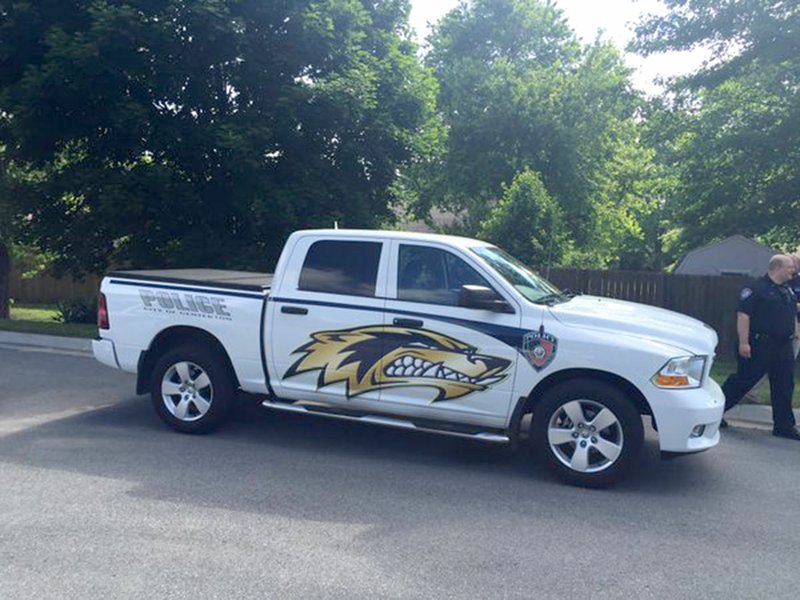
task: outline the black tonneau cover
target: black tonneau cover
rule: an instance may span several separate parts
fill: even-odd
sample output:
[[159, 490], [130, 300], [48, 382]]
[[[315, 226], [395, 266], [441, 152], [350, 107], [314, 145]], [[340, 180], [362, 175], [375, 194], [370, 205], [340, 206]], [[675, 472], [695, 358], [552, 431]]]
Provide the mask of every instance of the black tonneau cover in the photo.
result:
[[173, 269], [116, 271], [108, 273], [107, 277], [114, 278], [171, 283], [189, 284], [194, 285], [261, 292], [270, 290], [273, 274], [215, 269], [199, 269]]

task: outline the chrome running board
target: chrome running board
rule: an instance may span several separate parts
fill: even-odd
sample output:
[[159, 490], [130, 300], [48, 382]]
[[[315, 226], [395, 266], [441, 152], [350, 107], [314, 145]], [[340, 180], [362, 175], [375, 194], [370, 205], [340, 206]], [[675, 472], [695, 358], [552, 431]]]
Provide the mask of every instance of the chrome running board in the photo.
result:
[[507, 444], [512, 440], [506, 435], [493, 432], [482, 431], [476, 425], [471, 432], [469, 426], [460, 426], [462, 431], [446, 428], [450, 425], [443, 423], [440, 428], [434, 424], [421, 425], [407, 419], [366, 414], [362, 415], [352, 414], [323, 405], [304, 405], [266, 400], [262, 402], [262, 406], [268, 409], [286, 412], [320, 416], [402, 429], [469, 439], [490, 443]]

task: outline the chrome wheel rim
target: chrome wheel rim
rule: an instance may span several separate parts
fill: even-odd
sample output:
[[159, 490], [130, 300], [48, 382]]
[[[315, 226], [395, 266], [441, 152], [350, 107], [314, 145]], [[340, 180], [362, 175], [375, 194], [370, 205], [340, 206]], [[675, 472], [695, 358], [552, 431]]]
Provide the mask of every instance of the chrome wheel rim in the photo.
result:
[[196, 421], [204, 417], [209, 410], [213, 400], [213, 387], [207, 373], [199, 366], [191, 362], [185, 361], [174, 364], [166, 371], [162, 379], [161, 390], [163, 403], [168, 412], [177, 419], [184, 422]]
[[571, 470], [582, 473], [595, 473], [608, 469], [617, 461], [622, 451], [624, 443], [623, 428], [617, 416], [608, 408], [596, 401], [585, 399], [576, 399], [565, 403], [554, 412], [548, 424], [547, 437], [550, 448], [559, 461]]

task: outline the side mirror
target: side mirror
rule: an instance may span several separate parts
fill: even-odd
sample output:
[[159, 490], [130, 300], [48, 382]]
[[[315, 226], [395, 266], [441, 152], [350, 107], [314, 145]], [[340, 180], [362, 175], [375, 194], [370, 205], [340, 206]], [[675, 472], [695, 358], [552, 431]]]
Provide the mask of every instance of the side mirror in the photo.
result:
[[478, 285], [463, 285], [460, 290], [459, 297], [459, 306], [467, 308], [489, 310], [494, 312], [511, 313], [515, 312], [512, 306], [507, 302], [498, 296], [495, 291], [487, 287]]

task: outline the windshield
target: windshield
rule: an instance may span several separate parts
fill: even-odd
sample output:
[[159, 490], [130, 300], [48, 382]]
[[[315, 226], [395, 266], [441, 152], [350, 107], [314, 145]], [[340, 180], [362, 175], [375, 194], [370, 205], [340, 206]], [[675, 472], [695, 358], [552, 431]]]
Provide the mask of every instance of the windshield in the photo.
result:
[[527, 266], [506, 252], [498, 248], [489, 246], [472, 247], [470, 250], [486, 262], [496, 272], [501, 276], [526, 298], [535, 303], [543, 303], [561, 298], [562, 294], [555, 286], [537, 274]]

